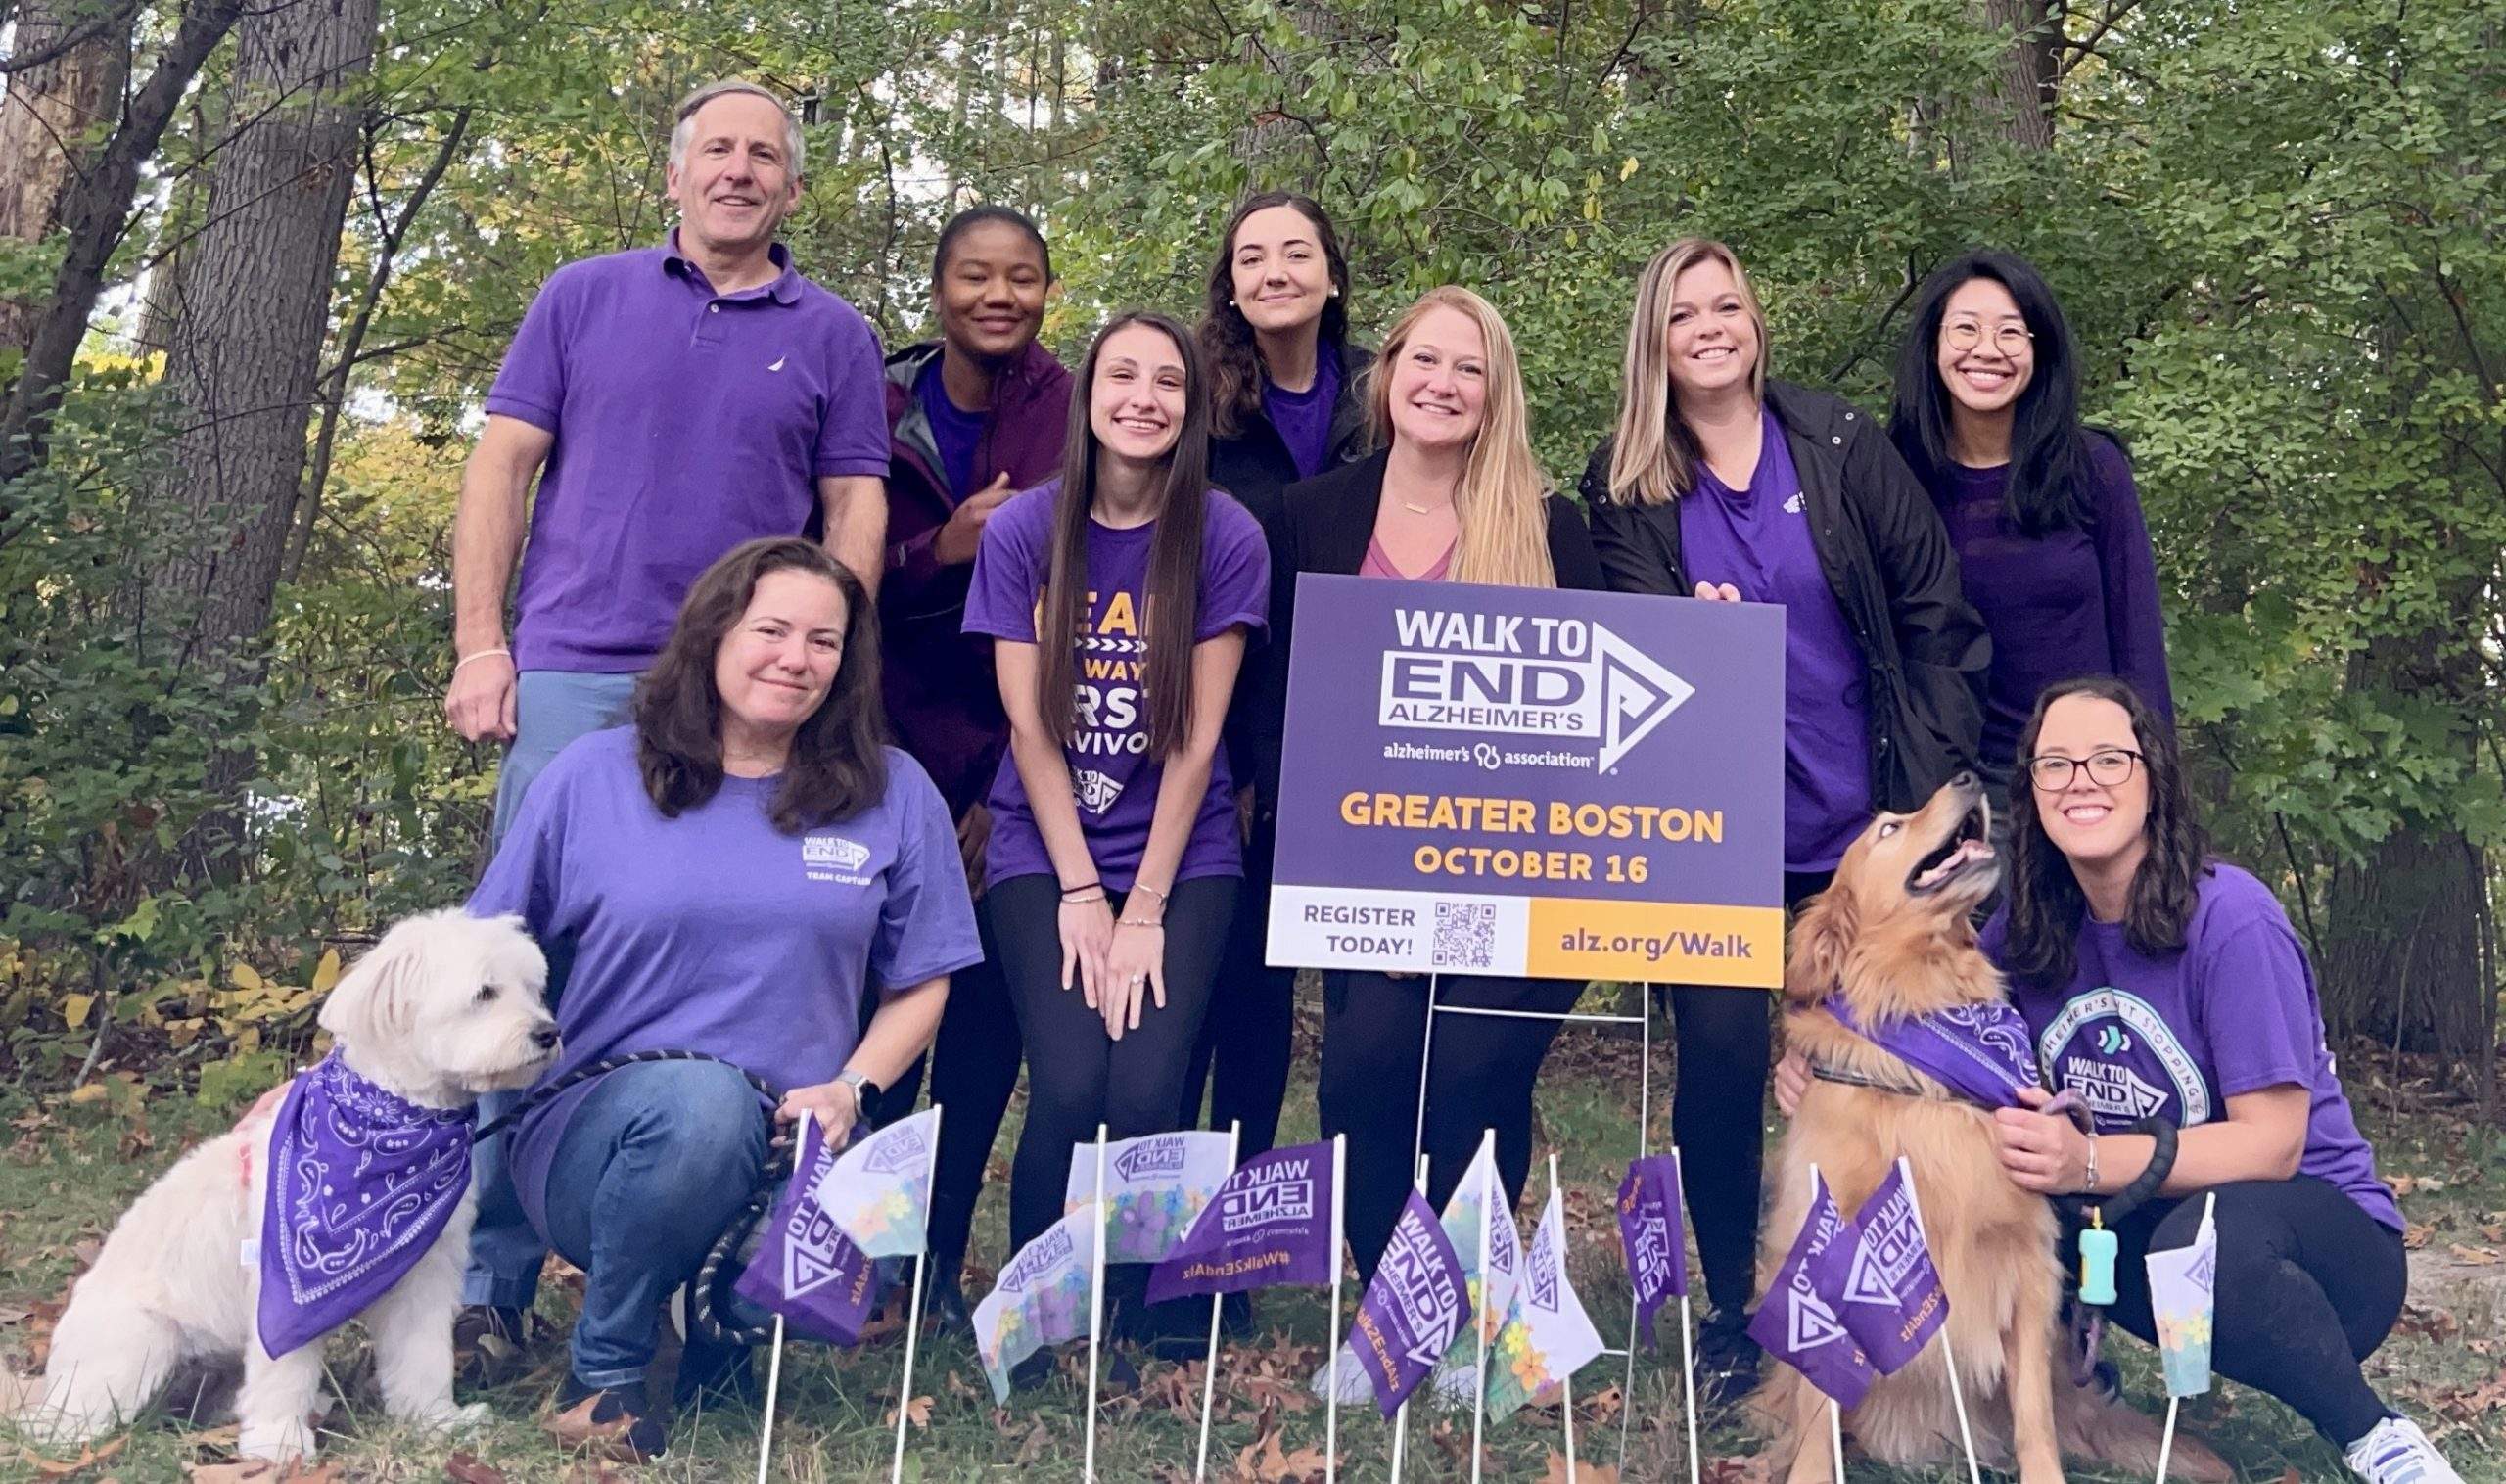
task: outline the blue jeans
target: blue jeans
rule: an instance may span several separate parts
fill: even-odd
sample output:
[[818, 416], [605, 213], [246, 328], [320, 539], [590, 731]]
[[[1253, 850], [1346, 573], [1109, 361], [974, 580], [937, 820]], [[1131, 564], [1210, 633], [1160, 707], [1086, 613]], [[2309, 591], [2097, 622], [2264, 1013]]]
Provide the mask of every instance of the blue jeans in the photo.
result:
[[[641, 1381], [654, 1354], [661, 1302], [696, 1274], [708, 1248], [752, 1196], [767, 1154], [768, 1109], [735, 1068], [714, 1062], [666, 1062], [629, 1065], [603, 1075], [571, 1117], [551, 1160], [544, 1198], [550, 1244], [586, 1273], [582, 1309], [570, 1344], [572, 1373], [583, 1384], [614, 1389]], [[699, 1335], [690, 1334], [681, 1371], [699, 1374], [715, 1357]]]
[[[563, 748], [582, 735], [626, 721], [635, 674], [533, 671], [520, 673], [517, 686], [517, 736], [500, 767], [490, 840], [499, 846], [531, 784]], [[474, 1149], [474, 1185], [480, 1202], [462, 1285], [463, 1303], [526, 1310], [532, 1306], [546, 1248], [518, 1204], [507, 1164], [504, 1137], [500, 1135]], [[548, 1002], [554, 1007], [572, 955], [569, 945], [549, 944]], [[482, 1123], [498, 1116], [520, 1101], [522, 1090], [488, 1095], [479, 1104]]]

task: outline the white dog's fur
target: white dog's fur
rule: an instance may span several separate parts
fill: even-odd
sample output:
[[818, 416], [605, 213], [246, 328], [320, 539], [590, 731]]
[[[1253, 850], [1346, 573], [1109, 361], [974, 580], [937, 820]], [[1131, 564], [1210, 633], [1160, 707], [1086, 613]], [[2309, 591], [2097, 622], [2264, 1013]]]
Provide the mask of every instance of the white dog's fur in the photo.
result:
[[[239, 1452], [251, 1459], [311, 1458], [317, 1450], [310, 1418], [320, 1401], [324, 1345], [318, 1340], [272, 1359], [256, 1335], [259, 1267], [244, 1259], [247, 1240], [262, 1240], [268, 1134], [277, 1099], [270, 1096], [236, 1129], [193, 1150], [140, 1196], [110, 1233], [91, 1269], [79, 1279], [53, 1335], [40, 1397], [23, 1419], [30, 1432], [58, 1441], [89, 1440], [141, 1414], [182, 1361], [242, 1359]], [[437, 1108], [467, 1107], [483, 1093], [528, 1086], [555, 1056], [555, 1025], [544, 1005], [546, 962], [516, 917], [477, 919], [451, 908], [400, 921], [341, 979], [318, 1015], [351, 1071], [409, 1101]], [[436, 1242], [404, 1277], [364, 1312], [386, 1411], [394, 1417], [441, 1429], [470, 1419], [452, 1401], [452, 1330], [475, 1202], [466, 1194]]]

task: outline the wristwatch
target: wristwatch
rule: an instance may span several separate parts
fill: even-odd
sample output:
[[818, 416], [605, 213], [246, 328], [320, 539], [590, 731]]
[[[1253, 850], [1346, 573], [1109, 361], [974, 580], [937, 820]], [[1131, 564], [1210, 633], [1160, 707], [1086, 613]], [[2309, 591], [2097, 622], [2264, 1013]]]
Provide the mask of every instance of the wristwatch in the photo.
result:
[[848, 1069], [838, 1073], [833, 1082], [851, 1087], [857, 1094], [857, 1108], [865, 1109], [880, 1096], [883, 1090], [875, 1083], [859, 1072]]

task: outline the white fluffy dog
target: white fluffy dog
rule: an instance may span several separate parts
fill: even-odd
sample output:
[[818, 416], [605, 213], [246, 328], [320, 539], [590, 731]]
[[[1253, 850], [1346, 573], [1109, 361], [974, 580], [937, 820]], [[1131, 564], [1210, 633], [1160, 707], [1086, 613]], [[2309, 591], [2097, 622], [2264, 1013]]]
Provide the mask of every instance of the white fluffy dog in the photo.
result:
[[[322, 1394], [323, 1345], [318, 1337], [272, 1358], [256, 1324], [263, 1285], [260, 1244], [289, 1238], [263, 1229], [272, 1133], [284, 1088], [263, 1098], [237, 1128], [192, 1151], [140, 1196], [108, 1236], [92, 1268], [79, 1279], [54, 1333], [40, 1398], [23, 1419], [31, 1431], [63, 1442], [88, 1440], [140, 1414], [181, 1362], [242, 1359], [239, 1451], [251, 1459], [311, 1458], [316, 1450], [311, 1418]], [[334, 988], [318, 1016], [347, 1071], [415, 1111], [467, 1109], [485, 1092], [528, 1086], [552, 1061], [559, 1038], [544, 1002], [546, 961], [515, 917], [477, 919], [452, 908], [406, 919], [393, 928]], [[390, 1286], [362, 1306], [386, 1409], [394, 1417], [441, 1428], [469, 1419], [452, 1402], [452, 1329], [475, 1200], [464, 1189], [454, 1201], [439, 1170], [435, 1236]], [[331, 1238], [336, 1250], [373, 1245], [370, 1231]]]

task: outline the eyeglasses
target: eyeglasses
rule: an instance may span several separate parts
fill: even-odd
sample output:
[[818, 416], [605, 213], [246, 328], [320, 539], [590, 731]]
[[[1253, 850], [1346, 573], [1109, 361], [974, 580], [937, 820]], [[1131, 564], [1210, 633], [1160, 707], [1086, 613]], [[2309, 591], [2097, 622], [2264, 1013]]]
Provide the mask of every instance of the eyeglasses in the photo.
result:
[[[2015, 358], [2029, 351], [2033, 337], [2030, 331], [2019, 324], [2005, 323], [1994, 329], [1991, 339], [1995, 349], [2004, 355]], [[1942, 340], [1953, 349], [1963, 351], [1974, 349], [1984, 338], [1983, 326], [1976, 321], [1961, 320], [1945, 323], [1941, 331]]]
[[2121, 749], [2106, 749], [2092, 753], [2084, 762], [2061, 756], [2039, 756], [2029, 761], [2027, 767], [2032, 783], [2041, 791], [2060, 793], [2069, 788], [2078, 770], [2084, 766], [2092, 782], [2105, 787], [2118, 786], [2131, 777], [2136, 764], [2145, 757], [2139, 752]]

